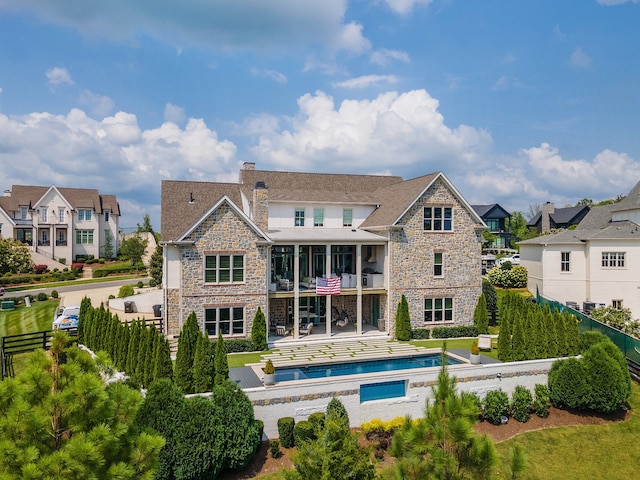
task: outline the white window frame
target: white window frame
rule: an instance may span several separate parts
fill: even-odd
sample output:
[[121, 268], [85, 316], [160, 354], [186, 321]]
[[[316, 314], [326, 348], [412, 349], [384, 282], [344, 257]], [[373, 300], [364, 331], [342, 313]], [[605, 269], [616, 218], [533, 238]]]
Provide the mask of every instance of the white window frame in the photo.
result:
[[454, 297], [426, 297], [424, 303], [424, 321], [426, 324], [443, 323], [453, 323], [455, 319], [454, 314], [454, 308], [455, 306]]
[[47, 222], [48, 214], [48, 209], [46, 208], [42, 208], [40, 211], [41, 220], [44, 224], [45, 223]]
[[[212, 253], [210, 254], [205, 254], [203, 267], [204, 271], [204, 275], [203, 282], [208, 285], [215, 284], [240, 284], [245, 283], [245, 254], [240, 254]], [[237, 279], [240, 274], [242, 279]], [[228, 259], [228, 267], [225, 261]], [[242, 263], [239, 267], [237, 262]], [[220, 280], [222, 276], [225, 280]], [[211, 263], [214, 258], [215, 262]]]
[[627, 252], [602, 252], [601, 261], [601, 266], [604, 268], [625, 268], [626, 255], [624, 254]]
[[92, 217], [92, 210], [88, 209], [79, 209], [78, 212], [78, 220], [81, 221], [91, 221]]
[[60, 223], [64, 223], [65, 219], [65, 208], [63, 207], [59, 207], [58, 210], [58, 219]]
[[314, 208], [314, 227], [323, 227], [324, 225], [324, 208]]
[[[221, 306], [213, 307], [204, 307], [204, 318], [203, 327], [204, 333], [210, 336], [217, 336], [222, 329], [222, 336], [244, 336], [246, 328], [245, 313], [245, 306]], [[223, 315], [226, 318], [222, 319]], [[213, 319], [211, 316], [213, 313]]]
[[304, 227], [305, 219], [305, 209], [303, 208], [295, 208], [294, 219], [294, 226], [299, 227]]
[[353, 225], [353, 210], [351, 209], [343, 209], [343, 227], [352, 227]]
[[454, 220], [453, 215], [453, 207], [444, 205], [432, 205], [430, 206], [424, 206], [423, 215], [424, 213], [423, 227], [424, 231], [441, 232], [449, 232], [453, 231]]
[[444, 253], [440, 251], [435, 251], [433, 258], [433, 273], [434, 277], [440, 277], [444, 276]]
[[94, 241], [94, 229], [77, 229], [75, 235], [75, 243], [79, 245], [82, 244], [93, 245]]
[[570, 266], [570, 253], [572, 252], [564, 251], [559, 253], [561, 253], [561, 262], [560, 266], [561, 268], [561, 272], [563, 272], [567, 273], [571, 271]]

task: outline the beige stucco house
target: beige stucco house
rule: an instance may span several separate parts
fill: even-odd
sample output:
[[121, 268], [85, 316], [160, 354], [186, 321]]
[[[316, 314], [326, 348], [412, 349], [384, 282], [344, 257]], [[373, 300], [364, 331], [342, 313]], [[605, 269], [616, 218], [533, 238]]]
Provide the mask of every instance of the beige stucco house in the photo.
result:
[[[237, 183], [162, 181], [161, 225], [164, 265], [165, 314], [168, 334], [177, 335], [190, 313], [195, 312], [201, 328], [211, 336], [250, 337], [253, 318], [259, 306], [268, 318], [272, 335], [286, 333], [289, 338], [298, 339], [309, 333], [306, 328], [311, 322], [313, 337], [329, 337], [348, 330], [353, 336], [375, 331], [393, 334], [395, 311], [403, 293], [407, 297], [413, 327], [470, 324], [481, 289], [481, 233], [487, 226], [441, 171], [409, 180], [394, 176], [300, 173], [256, 170], [254, 163], [244, 163]], [[339, 295], [320, 295], [322, 279], [338, 277]]]
[[575, 229], [543, 236], [520, 242], [521, 263], [528, 270], [528, 288], [533, 294], [537, 292], [546, 297], [563, 303], [574, 302], [581, 308], [604, 305], [629, 308], [634, 319], [640, 318], [640, 181], [621, 202], [615, 204], [593, 207]]
[[54, 260], [63, 260], [69, 265], [80, 256], [86, 258], [90, 256], [97, 258], [102, 257], [105, 243], [109, 237], [115, 255], [119, 247], [118, 238], [120, 209], [115, 195], [100, 194], [98, 190], [92, 189], [13, 185], [11, 190], [6, 190], [0, 198], [0, 232], [3, 238], [13, 238], [29, 246], [31, 250]]

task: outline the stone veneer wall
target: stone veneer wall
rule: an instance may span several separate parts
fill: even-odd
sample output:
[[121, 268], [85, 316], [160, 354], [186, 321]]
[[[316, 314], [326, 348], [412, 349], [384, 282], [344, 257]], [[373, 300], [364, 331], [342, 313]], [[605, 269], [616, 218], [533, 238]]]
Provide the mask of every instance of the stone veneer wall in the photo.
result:
[[[390, 253], [389, 303], [390, 335], [394, 334], [396, 309], [402, 295], [406, 296], [409, 306], [412, 328], [423, 327], [471, 324], [473, 319], [473, 312], [481, 292], [481, 244], [475, 232], [476, 224], [470, 214], [441, 180], [437, 180], [414, 204], [399, 222], [405, 228], [391, 232]], [[446, 323], [424, 323], [424, 298], [429, 297], [447, 297], [454, 296], [454, 321]], [[424, 206], [453, 206], [453, 232], [432, 232], [424, 231]], [[433, 272], [434, 252], [443, 252], [443, 277], [434, 277]]]
[[[267, 287], [266, 278], [268, 247], [255, 243], [261, 239], [239, 215], [228, 204], [223, 204], [193, 231], [189, 239], [195, 241], [194, 246], [181, 246], [181, 271], [182, 281], [181, 292], [167, 291], [168, 333], [176, 336], [191, 312], [195, 312], [200, 327], [204, 329], [204, 308], [222, 306], [243, 306], [245, 317], [245, 336], [250, 336], [253, 319], [258, 307], [267, 313]], [[204, 285], [204, 255], [209, 254], [244, 254], [244, 282], [239, 284]]]

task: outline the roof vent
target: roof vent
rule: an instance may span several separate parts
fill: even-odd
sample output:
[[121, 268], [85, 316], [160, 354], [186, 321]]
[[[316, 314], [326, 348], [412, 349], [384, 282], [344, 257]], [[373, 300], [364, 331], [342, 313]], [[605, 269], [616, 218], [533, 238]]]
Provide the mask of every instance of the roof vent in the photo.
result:
[[191, 191], [190, 194], [189, 204], [191, 204], [195, 203], [195, 198], [194, 200], [193, 194]]

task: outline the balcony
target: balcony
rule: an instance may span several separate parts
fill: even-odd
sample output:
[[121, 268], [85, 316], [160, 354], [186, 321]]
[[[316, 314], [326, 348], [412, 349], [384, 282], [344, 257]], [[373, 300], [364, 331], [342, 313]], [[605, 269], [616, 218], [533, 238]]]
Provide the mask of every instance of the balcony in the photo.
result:
[[51, 244], [52, 243], [48, 240], [39, 240], [38, 242], [38, 246], [50, 246]]
[[56, 242], [56, 246], [67, 246], [67, 240], [57, 240]]

